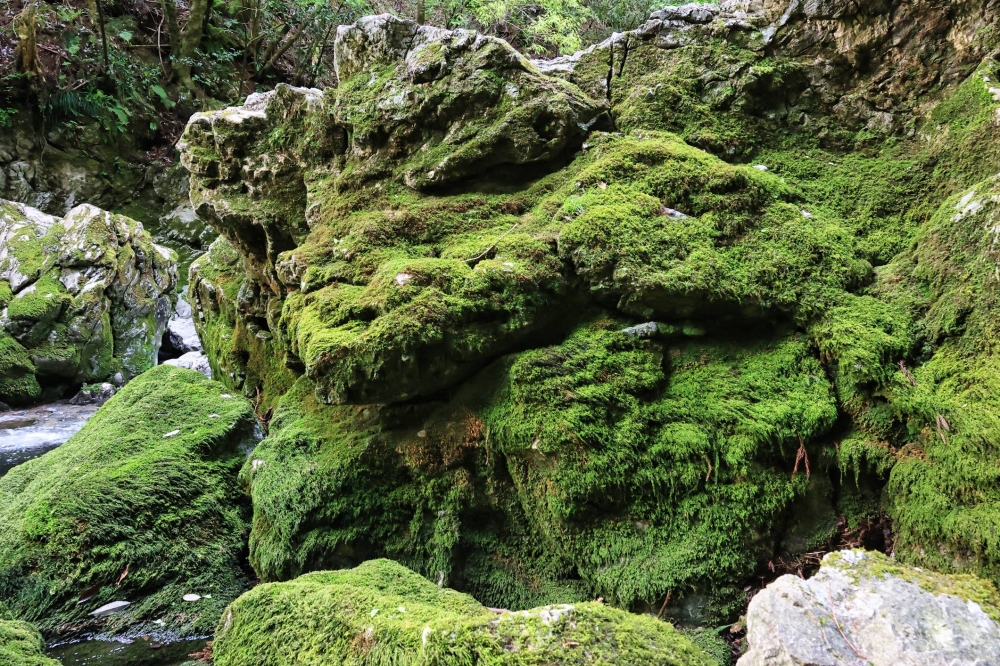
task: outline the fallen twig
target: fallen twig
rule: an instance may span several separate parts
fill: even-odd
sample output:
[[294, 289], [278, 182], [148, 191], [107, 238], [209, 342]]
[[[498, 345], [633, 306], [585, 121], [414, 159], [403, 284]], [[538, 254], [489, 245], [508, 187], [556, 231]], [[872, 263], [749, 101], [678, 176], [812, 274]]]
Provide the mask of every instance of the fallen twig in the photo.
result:
[[857, 648], [846, 636], [837, 617], [831, 591], [828, 584], [827, 589], [829, 602], [833, 619], [836, 627], [846, 643], [855, 653], [859, 658], [867, 662], [868, 658], [860, 652]]
[[513, 231], [519, 225], [515, 223], [510, 229], [503, 234], [492, 244], [484, 251], [479, 256], [463, 260], [468, 263], [471, 263], [479, 260], [486, 256], [490, 251], [494, 249], [499, 242]]

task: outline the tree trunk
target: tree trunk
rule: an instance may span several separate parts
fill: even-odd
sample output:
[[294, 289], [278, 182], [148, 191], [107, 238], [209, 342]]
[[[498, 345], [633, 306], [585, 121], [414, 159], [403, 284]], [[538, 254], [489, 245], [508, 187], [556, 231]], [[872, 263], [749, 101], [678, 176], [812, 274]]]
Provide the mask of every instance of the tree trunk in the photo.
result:
[[171, 42], [171, 66], [179, 83], [200, 98], [205, 96], [203, 91], [192, 79], [193, 60], [203, 37], [205, 25], [212, 0], [192, 0], [188, 19], [183, 28], [179, 26], [174, 0], [160, 0], [167, 21]]
[[14, 25], [18, 40], [15, 57], [19, 71], [33, 77], [41, 74], [41, 64], [38, 56], [37, 41], [36, 4], [32, 3], [25, 7], [15, 21]]

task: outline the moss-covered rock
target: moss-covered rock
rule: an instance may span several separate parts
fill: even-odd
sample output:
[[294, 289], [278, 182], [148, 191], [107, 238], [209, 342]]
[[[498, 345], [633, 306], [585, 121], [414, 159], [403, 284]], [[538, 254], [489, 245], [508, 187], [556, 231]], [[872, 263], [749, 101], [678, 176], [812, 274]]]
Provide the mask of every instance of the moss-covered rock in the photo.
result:
[[86, 205], [76, 207], [63, 218], [49, 216], [23, 205], [0, 201], [0, 286], [0, 349], [0, 363], [9, 368], [0, 387], [0, 400], [22, 403], [38, 397], [39, 383], [64, 391], [74, 391], [80, 384], [112, 380], [118, 373], [124, 381], [152, 367], [175, 299], [176, 271], [174, 254], [153, 244], [139, 222]]
[[[746, 579], [782, 558], [828, 546], [839, 531], [861, 530], [887, 509], [896, 520], [900, 559], [997, 577], [993, 512], [992, 396], [993, 313], [995, 182], [940, 205], [982, 179], [999, 156], [997, 63], [989, 58], [961, 84], [996, 36], [982, 27], [982, 2], [943, 9], [920, 2], [896, 13], [877, 5], [763, 2], [665, 8], [643, 27], [568, 58], [532, 66], [495, 41], [377, 16], [339, 30], [336, 47], [342, 82], [335, 91], [283, 88], [240, 107], [196, 117], [181, 144], [199, 211], [226, 236], [192, 271], [199, 330], [218, 377], [275, 410], [270, 434], [241, 473], [255, 504], [250, 561], [265, 581], [386, 556], [493, 605], [520, 608], [600, 596], [624, 607], [654, 607], [695, 622], [731, 615], [744, 605]], [[916, 13], [939, 19], [933, 30], [885, 36]], [[589, 122], [608, 107], [617, 130]]]
[[[812, 209], [793, 185], [760, 169], [726, 163], [657, 126], [613, 134], [567, 127], [603, 107], [573, 86], [541, 73], [494, 41], [381, 17], [341, 29], [336, 46], [345, 81], [329, 92], [282, 88], [238, 108], [195, 117], [182, 144], [198, 208], [225, 236], [191, 270], [197, 325], [218, 378], [275, 410], [269, 435], [241, 472], [255, 505], [249, 559], [264, 580], [285, 580], [318, 568], [338, 568], [385, 556], [494, 605], [520, 609], [599, 596], [624, 607], [661, 606], [668, 597], [690, 621], [727, 616], [743, 604], [743, 581], [774, 557], [825, 544], [835, 530], [836, 395], [805, 330], [874, 278], [854, 232], [834, 213]], [[524, 142], [500, 151], [490, 174], [477, 174], [455, 137]], [[431, 99], [451, 110], [447, 89], [474, 99], [478, 115], [454, 112], [448, 134], [424, 114]], [[463, 171], [431, 184], [426, 154], [450, 153]], [[494, 94], [498, 80], [519, 89], [518, 103]], [[423, 74], [412, 73], [438, 50], [444, 59]], [[546, 139], [551, 153], [517, 153]], [[398, 30], [420, 46], [400, 49]], [[401, 85], [417, 100], [400, 108]], [[536, 123], [551, 117], [553, 139]], [[816, 521], [799, 520], [800, 511], [816, 512]]]
[[[117, 631], [143, 622], [151, 630], [201, 635], [209, 632], [222, 608], [244, 590], [247, 582], [241, 566], [246, 535], [245, 510], [235, 476], [256, 439], [257, 423], [249, 403], [196, 372], [161, 365], [140, 376], [111, 398], [79, 433], [57, 449], [17, 467], [0, 480], [0, 530], [5, 535], [0, 545], [0, 602], [7, 604], [16, 617], [37, 622], [49, 634], [96, 630]], [[92, 611], [114, 600], [132, 604], [117, 614], [93, 617]], [[197, 594], [204, 598], [194, 603], [181, 600], [184, 594]]]
[[45, 657], [43, 639], [37, 630], [31, 625], [25, 622], [10, 620], [0, 619], [0, 664], [7, 666], [59, 666], [59, 661]]
[[376, 559], [351, 570], [308, 574], [286, 583], [261, 585], [234, 602], [223, 614], [213, 647], [214, 662], [220, 666], [234, 666], [247, 663], [350, 664], [461, 664], [472, 663], [509, 664], [658, 664], [674, 666], [709, 666], [708, 657], [670, 625], [647, 616], [635, 616], [594, 602], [543, 607], [519, 612], [492, 612], [469, 596], [439, 587], [394, 562]]
[[831, 388], [803, 339], [765, 339], [751, 345], [716, 340], [638, 339], [622, 331], [628, 322], [601, 318], [574, 331], [565, 342], [503, 359], [467, 382], [453, 398], [417, 407], [326, 405], [316, 398], [314, 384], [304, 377], [280, 400], [267, 437], [241, 472], [255, 505], [250, 561], [265, 580], [283, 580], [314, 569], [343, 566], [371, 556], [392, 556], [430, 577], [468, 591], [488, 604], [516, 608], [596, 596], [626, 607], [659, 602], [670, 590], [706, 590], [710, 616], [736, 609], [734, 585], [779, 549], [796, 550], [792, 540], [780, 542], [786, 514], [817, 509], [806, 474], [790, 474], [803, 440], [818, 474], [833, 451], [817, 444], [836, 422], [837, 411]]

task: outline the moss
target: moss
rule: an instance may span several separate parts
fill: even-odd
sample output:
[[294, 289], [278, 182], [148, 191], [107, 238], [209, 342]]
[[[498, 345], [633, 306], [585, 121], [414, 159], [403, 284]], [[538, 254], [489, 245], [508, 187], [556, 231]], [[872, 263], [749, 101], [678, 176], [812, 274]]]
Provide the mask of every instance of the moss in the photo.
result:
[[22, 404], [30, 402], [38, 398], [42, 391], [35, 376], [35, 368], [26, 350], [12, 337], [0, 330], [0, 400], [15, 404]]
[[647, 617], [635, 616], [594, 603], [550, 607], [496, 615], [468, 596], [440, 588], [394, 562], [376, 559], [351, 570], [308, 574], [288, 583], [261, 585], [239, 599], [223, 615], [213, 647], [214, 662], [222, 666], [245, 663], [251, 659], [261, 664], [280, 663], [292, 658], [296, 663], [393, 664], [583, 664], [639, 663], [683, 666], [711, 664], [703, 653], [669, 625]]
[[637, 344], [610, 321], [580, 329], [561, 346], [527, 353], [518, 358], [484, 418], [496, 451], [508, 457], [508, 467], [531, 525], [576, 569], [594, 593], [626, 607], [642, 601], [653, 604], [668, 591], [684, 589], [704, 581], [734, 581], [751, 572], [770, 545], [757, 539], [805, 489], [804, 477], [797, 480], [787, 473], [800, 437], [808, 441], [825, 433], [836, 419], [836, 407], [818, 364], [808, 356], [806, 344], [796, 339], [745, 345], [691, 343], [673, 349], [656, 343]]
[[8, 310], [8, 315], [11, 319], [16, 321], [20, 320], [39, 325], [43, 328], [57, 319], [63, 308], [70, 299], [65, 288], [58, 280], [45, 276], [28, 288], [19, 292], [17, 296], [11, 300]]
[[559, 239], [560, 254], [600, 297], [618, 298], [617, 309], [636, 316], [710, 317], [728, 309], [746, 317], [757, 317], [768, 311], [787, 311], [805, 321], [867, 278], [871, 267], [856, 257], [852, 239], [836, 220], [809, 215], [793, 202], [795, 193], [777, 178], [754, 169], [732, 166], [680, 142], [673, 135], [644, 132], [606, 141], [596, 140], [587, 155], [574, 164], [575, 179], [551, 196], [563, 202], [555, 218], [566, 221]]
[[[715, 666], [730, 666], [734, 663], [733, 652], [733, 646], [722, 637], [719, 631], [707, 628], [698, 628], [694, 629], [682, 629], [681, 633], [705, 653]], [[723, 630], [729, 628], [723, 626]]]
[[[13, 469], [0, 480], [0, 527], [6, 536], [0, 547], [0, 597], [19, 618], [37, 621], [48, 634], [88, 630], [116, 631], [133, 624], [163, 620], [158, 629], [196, 635], [208, 632], [223, 607], [243, 590], [247, 580], [239, 569], [245, 536], [244, 510], [236, 482], [236, 472], [246, 456], [242, 447], [252, 444], [256, 423], [247, 401], [225, 396], [223, 387], [192, 371], [162, 365], [134, 380], [104, 405], [80, 432], [59, 448]], [[123, 599], [133, 603], [125, 612], [97, 619], [87, 615], [101, 604]], [[196, 593], [206, 597], [195, 605], [181, 601], [182, 594]]]
[[[818, 460], [816, 441], [837, 419], [832, 394], [806, 344], [798, 339], [762, 341], [746, 349], [732, 342], [690, 343], [673, 347], [662, 341], [641, 341], [620, 332], [628, 322], [603, 319], [578, 329], [562, 344], [519, 354], [481, 373], [450, 400], [417, 409], [322, 405], [305, 377], [281, 400], [268, 436], [242, 472], [255, 504], [250, 561], [265, 580], [285, 579], [306, 571], [380, 555], [397, 558], [433, 579], [449, 581], [493, 605], [520, 609], [551, 600], [601, 596], [622, 607], [659, 603], [665, 593], [713, 583], [717, 591], [749, 574], [776, 544], [763, 535], [806, 495], [805, 477], [790, 475], [800, 435]], [[709, 613], [724, 616], [733, 600], [720, 592]]]
[[0, 662], [6, 666], [58, 666], [59, 662], [45, 657], [43, 639], [35, 628], [28, 623], [16, 621], [0, 619]]

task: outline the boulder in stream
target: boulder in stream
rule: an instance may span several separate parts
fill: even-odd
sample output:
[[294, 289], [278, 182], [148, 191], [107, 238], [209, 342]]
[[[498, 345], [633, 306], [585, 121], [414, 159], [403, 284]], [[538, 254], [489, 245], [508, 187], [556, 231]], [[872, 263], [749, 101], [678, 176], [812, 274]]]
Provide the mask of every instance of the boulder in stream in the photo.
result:
[[0, 377], [0, 400], [22, 404], [39, 398], [42, 385], [72, 389], [82, 384], [108, 381], [120, 372], [127, 381], [156, 364], [158, 348], [176, 299], [176, 258], [173, 252], [154, 244], [139, 222], [89, 205], [76, 206], [60, 219], [22, 204], [0, 200]]
[[[248, 529], [248, 511], [236, 474], [259, 435], [251, 404], [195, 371], [160, 365], [129, 383], [102, 407], [81, 431], [60, 447], [12, 469], [0, 482], [0, 601], [8, 605], [14, 617], [36, 623], [48, 636], [90, 632], [158, 631], [185, 636], [209, 634], [224, 606], [243, 591], [248, 582], [241, 568]], [[95, 617], [90, 614], [113, 601], [131, 601], [116, 614]], [[195, 606], [181, 602], [182, 596], [194, 588], [207, 598]]]

